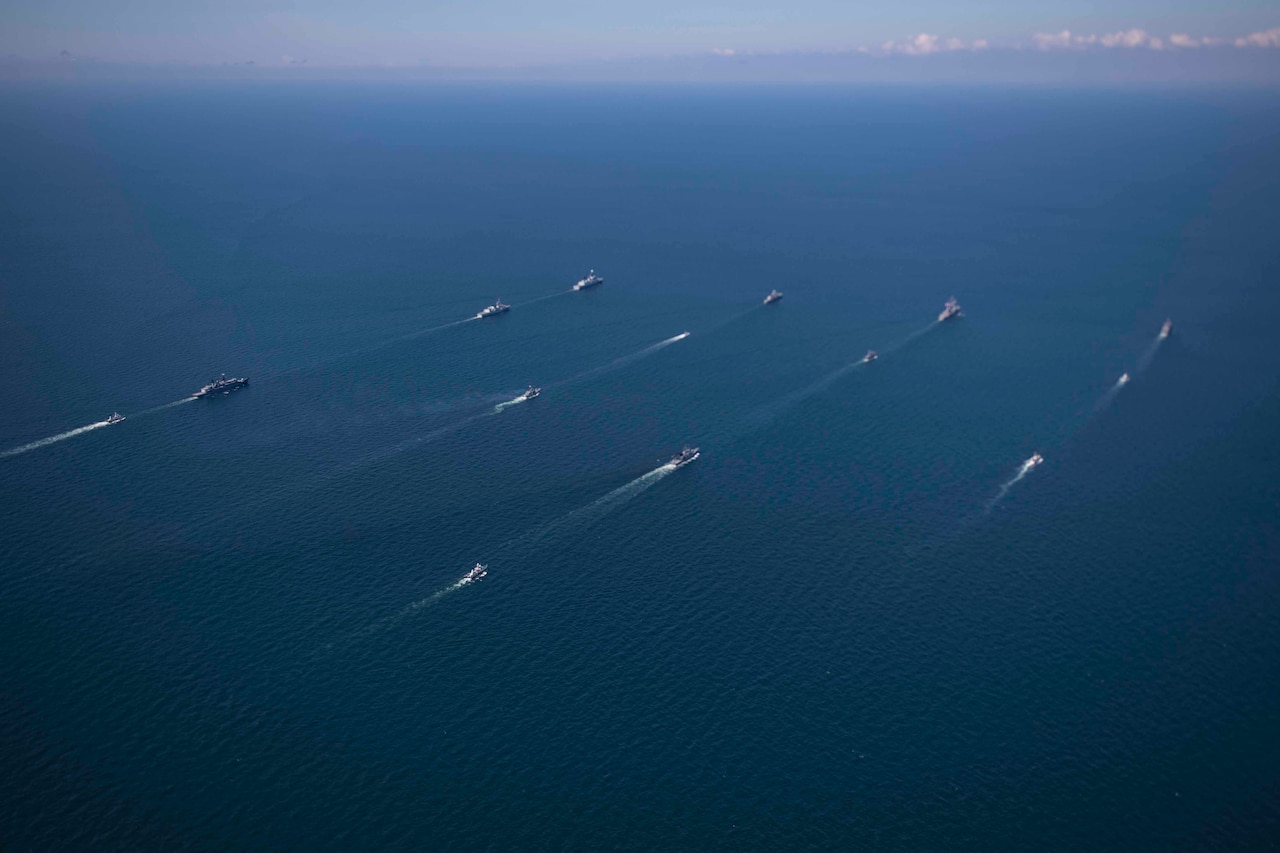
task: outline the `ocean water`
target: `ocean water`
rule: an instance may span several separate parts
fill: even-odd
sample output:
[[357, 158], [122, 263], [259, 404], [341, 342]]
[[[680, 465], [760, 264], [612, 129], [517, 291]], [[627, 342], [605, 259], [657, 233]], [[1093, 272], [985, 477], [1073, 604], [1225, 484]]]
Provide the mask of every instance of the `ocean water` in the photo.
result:
[[[9, 86], [0, 93], [0, 763], [0, 845], [8, 849], [985, 849], [1248, 849], [1280, 838], [1280, 319], [1280, 102], [1273, 92], [449, 87], [319, 84]], [[252, 383], [225, 399], [187, 399], [221, 371]], [[701, 459], [677, 471], [662, 464], [685, 443], [701, 447]], [[466, 320], [498, 296], [515, 308], [496, 320]], [[582, 294], [568, 288], [592, 266], [607, 283]], [[933, 322], [952, 293], [966, 316]], [[544, 388], [538, 399], [507, 406], [530, 382]], [[459, 583], [477, 560], [489, 575]]]

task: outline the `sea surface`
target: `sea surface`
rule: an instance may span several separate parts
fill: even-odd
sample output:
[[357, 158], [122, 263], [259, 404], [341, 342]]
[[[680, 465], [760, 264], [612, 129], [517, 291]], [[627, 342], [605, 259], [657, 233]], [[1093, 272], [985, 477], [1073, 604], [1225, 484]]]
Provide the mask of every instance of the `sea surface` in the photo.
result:
[[[1274, 91], [763, 88], [570, 88], [283, 83], [5, 85], [0, 107], [0, 848], [26, 849], [1034, 850], [1269, 849], [1280, 833], [1280, 97]], [[221, 372], [251, 383], [225, 398], [189, 399]], [[468, 320], [498, 297], [515, 307], [498, 319]], [[678, 471], [664, 463], [687, 443], [702, 457]], [[965, 316], [935, 322], [951, 294]], [[592, 267], [606, 284], [570, 291]], [[532, 382], [542, 396], [509, 405]], [[477, 561], [488, 576], [460, 582]]]

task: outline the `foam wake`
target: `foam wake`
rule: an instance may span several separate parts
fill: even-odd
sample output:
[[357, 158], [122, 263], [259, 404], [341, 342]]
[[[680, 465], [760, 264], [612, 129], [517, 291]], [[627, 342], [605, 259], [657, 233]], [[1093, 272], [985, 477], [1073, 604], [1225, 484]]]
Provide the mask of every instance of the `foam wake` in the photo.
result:
[[510, 407], [526, 402], [529, 399], [525, 393], [523, 393], [512, 399], [496, 404], [494, 408], [494, 413], [499, 413]]
[[178, 400], [148, 409], [131, 416], [129, 416], [135, 418], [157, 413], [169, 409], [183, 405], [194, 401], [199, 398], [194, 396], [190, 396]]
[[1099, 412], [1108, 406], [1125, 386], [1131, 381], [1130, 375], [1126, 372], [1119, 377], [1114, 384], [1107, 388], [1094, 406], [1094, 413]]
[[[739, 433], [766, 425], [787, 411], [809, 398], [823, 391], [853, 371], [868, 364], [871, 359], [872, 352], [858, 360], [841, 366], [800, 389], [789, 393], [776, 400], [762, 406], [746, 415], [744, 427], [734, 432]], [[935, 321], [891, 344], [878, 354], [877, 359], [902, 348], [939, 325], [941, 321]]]
[[[413, 437], [347, 465], [348, 469], [362, 467], [368, 464], [398, 455], [420, 445], [428, 443], [455, 432], [483, 419], [500, 414], [511, 407], [527, 400], [523, 395], [496, 405], [491, 409], [477, 413], [419, 436]], [[568, 379], [550, 383], [546, 387], [564, 386], [622, 368], [658, 351], [689, 336], [688, 331], [648, 346], [641, 350], [618, 358], [608, 363], [584, 372]]]
[[15, 456], [45, 447], [58, 442], [64, 441], [97, 429], [107, 426], [108, 422], [104, 420], [90, 424], [62, 433], [48, 437], [1, 452], [0, 459]]
[[1022, 463], [1014, 475], [1000, 486], [998, 492], [988, 504], [985, 512], [990, 513], [999, 502], [1003, 500], [1013, 486], [1022, 480], [1036, 467], [1044, 461], [1039, 453], [1036, 453]]
[[[552, 521], [496, 547], [494, 553], [512, 558], [536, 545], [539, 541], [568, 529], [592, 523], [645, 491], [678, 469], [674, 463], [666, 463], [613, 490], [589, 504], [571, 511]], [[415, 613], [435, 604], [445, 597], [474, 583], [488, 572], [476, 576], [474, 569], [457, 580], [425, 597], [410, 603], [394, 614], [375, 622], [361, 633], [368, 634], [389, 628]], [[487, 570], [487, 565], [478, 568]]]
[[[25, 453], [66, 440], [109, 425], [109, 422], [104, 420], [13, 448], [0, 453], [0, 459], [16, 456]], [[175, 401], [141, 411], [133, 415], [129, 415], [126, 419], [135, 419], [153, 414], [191, 402], [199, 398], [190, 396]]]
[[648, 489], [678, 469], [677, 465], [669, 462], [658, 467], [613, 490], [589, 504], [569, 512], [529, 534], [526, 544], [531, 545], [535, 541], [540, 540], [570, 526], [590, 524]]
[[1161, 346], [1168, 336], [1163, 330], [1153, 340], [1139, 358], [1137, 368], [1138, 373], [1144, 372], [1150, 365]]
[[618, 358], [606, 364], [591, 369], [556, 384], [565, 385], [580, 382], [610, 372], [620, 369], [655, 353], [690, 336], [690, 332], [686, 331], [672, 337], [648, 346], [641, 350]]
[[370, 632], [389, 627], [416, 612], [433, 605], [445, 597], [475, 582], [479, 579], [472, 570], [450, 584], [419, 600], [410, 603], [396, 613], [379, 621], [370, 626]]

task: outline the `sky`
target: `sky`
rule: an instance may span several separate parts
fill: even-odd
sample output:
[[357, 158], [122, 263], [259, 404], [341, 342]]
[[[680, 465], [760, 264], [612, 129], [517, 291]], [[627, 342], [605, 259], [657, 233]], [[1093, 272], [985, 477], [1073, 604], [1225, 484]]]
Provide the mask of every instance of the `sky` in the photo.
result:
[[[411, 69], [496, 76], [525, 74], [608, 79], [731, 73], [771, 76], [834, 74], [831, 58], [844, 58], [844, 73], [876, 74], [892, 67], [909, 76], [928, 69], [945, 75], [960, 67], [1004, 68], [1003, 74], [1079, 66], [1093, 60], [1104, 75], [1115, 69], [1208, 79], [1222, 73], [1280, 78], [1280, 3], [1275, 0], [728, 0], [657, 0], [606, 2], [595, 0], [415, 0], [12, 0], [0, 5], [0, 57], [9, 63], [76, 62], [165, 66], [336, 69]], [[934, 57], [932, 64], [858, 63], [857, 58]], [[1020, 61], [991, 59], [993, 54], [1018, 54]]]

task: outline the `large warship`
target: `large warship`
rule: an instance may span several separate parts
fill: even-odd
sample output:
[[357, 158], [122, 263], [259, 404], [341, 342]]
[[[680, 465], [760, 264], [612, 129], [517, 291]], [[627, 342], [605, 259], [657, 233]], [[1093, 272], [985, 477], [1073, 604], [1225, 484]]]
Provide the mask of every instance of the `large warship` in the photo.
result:
[[495, 316], [510, 310], [511, 306], [502, 302], [499, 297], [494, 304], [486, 307], [475, 316], [478, 318], [483, 318]]
[[774, 303], [780, 300], [783, 296], [782, 292], [774, 289], [766, 296], [763, 302], [766, 305]]
[[596, 275], [592, 269], [587, 276], [580, 280], [573, 286], [573, 290], [579, 291], [602, 284], [604, 281], [603, 277]]
[[673, 465], [677, 468], [682, 467], [696, 460], [700, 455], [699, 448], [686, 446], [670, 460], [668, 464]]
[[220, 378], [212, 381], [201, 388], [194, 396], [198, 398], [206, 398], [215, 396], [220, 394], [224, 396], [249, 384], [249, 380], [245, 378], [227, 378], [224, 372]]

